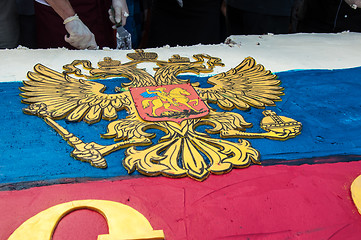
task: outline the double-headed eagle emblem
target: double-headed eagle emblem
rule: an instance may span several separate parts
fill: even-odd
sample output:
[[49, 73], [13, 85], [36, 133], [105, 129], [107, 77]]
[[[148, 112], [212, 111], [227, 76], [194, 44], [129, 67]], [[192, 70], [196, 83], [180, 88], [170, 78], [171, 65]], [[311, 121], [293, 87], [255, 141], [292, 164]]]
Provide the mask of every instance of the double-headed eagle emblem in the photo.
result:
[[[246, 110], [252, 107], [259, 108], [275, 105], [283, 93], [276, 76], [249, 57], [245, 59], [236, 67], [208, 78], [209, 88], [202, 88], [199, 83], [181, 79], [178, 75], [182, 73], [211, 73], [216, 66], [223, 66], [221, 59], [204, 54], [193, 55], [194, 61], [176, 54], [167, 61], [159, 61], [156, 53], [137, 50], [126, 55], [131, 61], [124, 63], [108, 58], [98, 63], [98, 68], [94, 68], [88, 60], [77, 60], [63, 67], [65, 71], [61, 73], [48, 68], [40, 64], [35, 65], [34, 71], [28, 73], [29, 81], [25, 81], [22, 90], [23, 102], [30, 105], [22, 110], [27, 114], [39, 116], [54, 129], [74, 148], [71, 154], [75, 159], [88, 162], [94, 167], [106, 168], [107, 164], [104, 156], [122, 148], [126, 148], [123, 164], [130, 174], [137, 169], [140, 173], [150, 176], [164, 175], [170, 177], [181, 177], [188, 176], [197, 180], [204, 180], [211, 174], [222, 174], [228, 172], [233, 168], [244, 168], [253, 163], [260, 164], [260, 153], [244, 138], [265, 138], [285, 140], [299, 134], [302, 127], [301, 123], [268, 110], [263, 112], [265, 116], [260, 123], [265, 132], [261, 133], [246, 132], [246, 128], [253, 127], [239, 113], [231, 112], [234, 108]], [[86, 143], [56, 122], [59, 118], [72, 122], [84, 121], [91, 124], [104, 120], [110, 121], [107, 128], [107, 132], [101, 135], [104, 138], [113, 138], [115, 143], [108, 145], [101, 145], [94, 142]], [[93, 79], [105, 79], [120, 77], [128, 79], [115, 88], [115, 94], [105, 94], [106, 86]], [[156, 63], [157, 67], [153, 76], [143, 69], [136, 67], [141, 63]], [[155, 135], [146, 131], [152, 128], [158, 129], [166, 133], [155, 144], [151, 140]], [[129, 115], [123, 119], [118, 119], [117, 111], [127, 111]], [[202, 132], [197, 129], [202, 125], [211, 126]], [[238, 142], [229, 141], [223, 138], [239, 138]], [[217, 104], [223, 111], [216, 111], [212, 105]], [[219, 134], [221, 138], [213, 138], [208, 134]], [[139, 150], [138, 146], [149, 146]]]

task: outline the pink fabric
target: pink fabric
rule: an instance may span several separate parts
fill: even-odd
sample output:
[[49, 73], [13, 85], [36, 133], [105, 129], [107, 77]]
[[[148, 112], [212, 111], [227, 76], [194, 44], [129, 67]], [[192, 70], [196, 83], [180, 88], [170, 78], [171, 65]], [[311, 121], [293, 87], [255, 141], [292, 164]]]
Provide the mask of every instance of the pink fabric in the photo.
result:
[[[0, 192], [0, 239], [7, 239], [11, 233], [27, 219], [52, 206], [69, 201], [87, 199], [104, 199], [123, 203], [132, 207], [144, 215], [150, 222], [154, 229], [164, 230], [167, 239], [276, 239], [310, 239], [355, 240], [361, 237], [361, 217], [351, 199], [350, 186], [352, 182], [361, 172], [361, 161], [357, 162], [294, 166], [252, 166], [246, 169], [236, 169], [225, 175], [212, 175], [202, 183], [188, 178], [172, 179], [161, 177], [132, 177], [126, 180], [102, 181], [41, 187], [18, 191], [8, 191]], [[98, 234], [107, 232], [105, 220], [88, 210], [67, 216], [56, 231], [57, 238], [70, 240], [95, 239]]]

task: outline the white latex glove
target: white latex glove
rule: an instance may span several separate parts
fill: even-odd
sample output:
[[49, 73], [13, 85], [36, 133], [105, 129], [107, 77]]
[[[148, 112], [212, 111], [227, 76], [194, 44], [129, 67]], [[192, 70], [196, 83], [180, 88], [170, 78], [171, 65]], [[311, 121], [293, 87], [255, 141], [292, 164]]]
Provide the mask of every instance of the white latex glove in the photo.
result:
[[361, 0], [345, 0], [346, 3], [351, 7], [356, 9], [357, 8], [361, 8]]
[[78, 49], [96, 49], [98, 48], [97, 43], [96, 43], [94, 34], [90, 31], [86, 25], [81, 21], [77, 15], [75, 15], [64, 20], [65, 27], [70, 36], [66, 36], [64, 37], [66, 42], [67, 42], [74, 47]]
[[[109, 12], [109, 18], [111, 22], [115, 24], [120, 23], [121, 23], [123, 27], [126, 23], [127, 18], [129, 15], [129, 11], [127, 5], [126, 0], [112, 0], [112, 5], [113, 9], [109, 9], [108, 14]], [[114, 24], [113, 29], [115, 26]]]

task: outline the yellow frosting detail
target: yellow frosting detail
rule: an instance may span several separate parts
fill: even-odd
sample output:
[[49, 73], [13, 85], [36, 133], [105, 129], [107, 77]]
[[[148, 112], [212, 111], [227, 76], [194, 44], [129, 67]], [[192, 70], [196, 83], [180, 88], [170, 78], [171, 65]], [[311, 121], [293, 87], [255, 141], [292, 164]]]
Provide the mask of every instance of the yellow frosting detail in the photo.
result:
[[360, 214], [361, 214], [361, 175], [355, 179], [351, 185], [351, 192], [352, 198]]
[[57, 225], [64, 216], [73, 211], [81, 209], [91, 209], [103, 215], [108, 223], [109, 234], [99, 235], [97, 240], [111, 240], [134, 239], [164, 239], [164, 234], [162, 230], [154, 230], [146, 218], [140, 213], [134, 209], [126, 205], [116, 202], [104, 200], [81, 200], [64, 203], [54, 206], [37, 214], [26, 221], [10, 236], [8, 240], [21, 240], [25, 239], [40, 240], [50, 240]]

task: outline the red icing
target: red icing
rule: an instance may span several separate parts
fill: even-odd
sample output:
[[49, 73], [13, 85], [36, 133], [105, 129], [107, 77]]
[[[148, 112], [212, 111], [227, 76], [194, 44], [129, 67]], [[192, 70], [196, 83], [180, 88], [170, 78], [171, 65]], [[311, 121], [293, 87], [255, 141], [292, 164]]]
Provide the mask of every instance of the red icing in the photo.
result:
[[[208, 115], [209, 111], [208, 107], [204, 103], [190, 84], [178, 84], [174, 85], [150, 86], [146, 87], [130, 88], [130, 91], [138, 113], [141, 118], [147, 121], [173, 121], [179, 123], [186, 119], [193, 118], [197, 118]], [[172, 115], [166, 115], [162, 116], [165, 112]], [[146, 105], [145, 102], [149, 102]]]
[[[24, 221], [43, 210], [55, 205], [69, 201], [87, 199], [102, 199], [115, 201], [129, 205], [144, 215], [155, 229], [164, 231], [167, 239], [322, 239], [360, 239], [361, 233], [361, 217], [352, 201], [349, 188], [352, 182], [361, 172], [361, 162], [293, 166], [252, 166], [246, 169], [235, 170], [225, 175], [217, 176], [213, 175], [203, 182], [197, 182], [188, 178], [180, 179], [171, 179], [160, 177], [153, 178], [149, 177], [114, 181], [100, 181], [76, 184], [58, 185], [34, 188], [20, 191], [8, 191], [0, 192], [0, 239], [6, 239]], [[80, 230], [83, 236], [76, 239], [93, 239], [98, 234], [105, 233], [101, 223], [99, 227], [99, 217], [84, 217], [88, 213], [83, 213], [71, 223]], [[71, 231], [57, 231], [56, 239], [70, 239]], [[98, 227], [89, 227], [82, 231], [84, 224], [79, 222], [83, 218], [87, 225]]]

